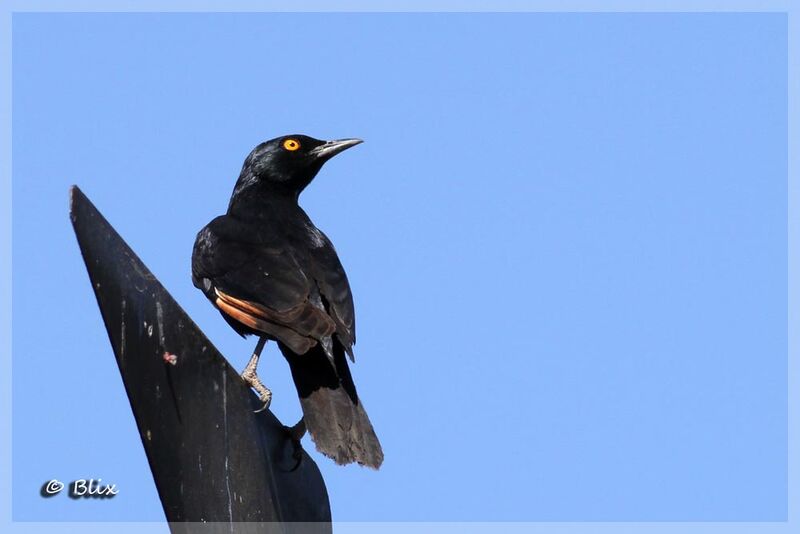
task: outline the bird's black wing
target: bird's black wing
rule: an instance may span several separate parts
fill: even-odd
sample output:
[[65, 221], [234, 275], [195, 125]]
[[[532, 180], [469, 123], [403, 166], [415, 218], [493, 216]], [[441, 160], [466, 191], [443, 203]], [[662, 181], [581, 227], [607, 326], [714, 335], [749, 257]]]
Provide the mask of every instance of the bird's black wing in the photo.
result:
[[315, 250], [313, 265], [311, 273], [325, 302], [328, 313], [335, 323], [336, 329], [335, 333], [337, 338], [350, 358], [353, 359], [353, 353], [352, 348], [356, 340], [354, 307], [352, 294], [347, 277], [336, 252], [329, 240], [323, 234], [324, 240], [322, 246]]
[[298, 354], [303, 354], [319, 342], [331, 336], [336, 329], [336, 324], [326, 313], [315, 281], [301, 266], [292, 247], [278, 239], [267, 243], [262, 239], [244, 242], [241, 237], [249, 234], [236, 226], [237, 222], [223, 216], [214, 220], [198, 234], [193, 253], [192, 264], [194, 284], [201, 289], [222, 313], [245, 327], [244, 332], [264, 334], [285, 344]]

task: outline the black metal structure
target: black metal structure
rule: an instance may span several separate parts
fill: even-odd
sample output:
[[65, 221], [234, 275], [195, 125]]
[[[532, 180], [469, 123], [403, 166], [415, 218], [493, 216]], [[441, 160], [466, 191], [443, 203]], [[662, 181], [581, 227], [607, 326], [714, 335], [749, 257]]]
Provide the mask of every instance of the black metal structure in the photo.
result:
[[71, 189], [71, 218], [149, 462], [162, 505], [172, 532], [331, 532], [331, 517], [327, 491], [317, 466], [303, 450], [295, 448], [285, 428], [270, 411], [253, 413], [260, 405], [256, 396], [99, 212], [77, 187]]

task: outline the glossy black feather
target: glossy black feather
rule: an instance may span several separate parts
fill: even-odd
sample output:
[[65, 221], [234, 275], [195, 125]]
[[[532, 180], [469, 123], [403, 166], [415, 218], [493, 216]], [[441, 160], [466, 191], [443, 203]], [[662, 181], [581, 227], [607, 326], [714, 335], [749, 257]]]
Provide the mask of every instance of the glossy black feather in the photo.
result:
[[[331, 242], [314, 224], [298, 204], [298, 197], [331, 154], [343, 148], [304, 136], [289, 136], [301, 146], [293, 152], [283, 148], [286, 138], [279, 138], [260, 145], [247, 157], [226, 214], [214, 219], [198, 233], [192, 256], [192, 277], [194, 283], [220, 311], [227, 322], [241, 335], [260, 335], [276, 341], [290, 365], [303, 409], [307, 427], [319, 450], [339, 463], [355, 462], [377, 468], [384, 458], [381, 447], [357, 395], [345, 354], [352, 358], [355, 339], [355, 316], [352, 295], [345, 271]], [[246, 325], [225, 311], [225, 300], [220, 304], [221, 295], [238, 306], [242, 306], [258, 320]]]

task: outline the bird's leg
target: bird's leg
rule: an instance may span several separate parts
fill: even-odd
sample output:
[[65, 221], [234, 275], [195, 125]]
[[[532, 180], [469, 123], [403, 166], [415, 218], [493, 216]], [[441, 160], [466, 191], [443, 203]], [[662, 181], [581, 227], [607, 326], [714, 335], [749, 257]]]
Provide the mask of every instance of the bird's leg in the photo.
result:
[[292, 438], [293, 439], [299, 442], [305, 434], [307, 430], [306, 428], [305, 421], [302, 416], [299, 421], [293, 426], [289, 428], [289, 432]]
[[293, 427], [284, 427], [285, 431], [288, 433], [293, 449], [292, 457], [296, 462], [294, 466], [290, 471], [291, 472], [295, 471], [301, 464], [303, 451], [302, 446], [300, 441], [306, 432], [306, 427], [304, 418], [302, 416], [298, 422]]
[[264, 404], [256, 413], [267, 409], [271, 403], [272, 395], [271, 391], [261, 382], [257, 375], [256, 370], [259, 359], [267, 340], [266, 337], [260, 337], [253, 354], [250, 360], [241, 375], [241, 378], [258, 393], [260, 399]]

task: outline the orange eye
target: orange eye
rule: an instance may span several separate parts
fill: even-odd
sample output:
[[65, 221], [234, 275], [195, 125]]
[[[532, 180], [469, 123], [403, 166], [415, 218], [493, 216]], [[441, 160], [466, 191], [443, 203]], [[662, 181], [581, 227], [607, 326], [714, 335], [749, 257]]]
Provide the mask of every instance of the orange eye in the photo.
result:
[[291, 151], [295, 151], [299, 149], [300, 148], [300, 144], [297, 140], [293, 139], [288, 139], [283, 142], [283, 146], [286, 150]]

